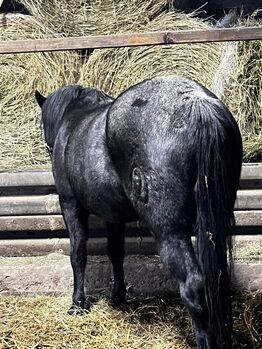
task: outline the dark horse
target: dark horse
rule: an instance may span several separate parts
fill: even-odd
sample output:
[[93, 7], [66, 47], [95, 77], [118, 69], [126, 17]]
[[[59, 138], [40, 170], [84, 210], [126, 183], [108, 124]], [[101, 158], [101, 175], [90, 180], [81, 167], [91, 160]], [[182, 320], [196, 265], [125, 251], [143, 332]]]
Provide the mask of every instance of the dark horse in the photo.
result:
[[[88, 236], [87, 217], [91, 212], [106, 221], [108, 233], [108, 255], [113, 265], [114, 283], [111, 299], [113, 305], [118, 306], [125, 302], [126, 291], [123, 270], [124, 248], [124, 223], [140, 219], [155, 237], [161, 259], [173, 278], [178, 279], [181, 296], [192, 317], [195, 328], [198, 348], [231, 348], [231, 336], [232, 320], [230, 298], [230, 274], [229, 270], [230, 238], [234, 224], [233, 208], [239, 181], [242, 157], [242, 142], [238, 127], [230, 112], [218, 98], [196, 82], [180, 77], [158, 77], [144, 82], [130, 88], [115, 99], [96, 89], [77, 86], [63, 87], [46, 98], [36, 91], [36, 97], [42, 109], [42, 120], [45, 139], [52, 155], [54, 177], [63, 215], [70, 236], [71, 250], [71, 260], [74, 276], [73, 304], [69, 313], [74, 313], [78, 307], [84, 307], [85, 300], [84, 287], [84, 274], [86, 263], [86, 241]], [[196, 251], [192, 248], [191, 234], [196, 235]]]

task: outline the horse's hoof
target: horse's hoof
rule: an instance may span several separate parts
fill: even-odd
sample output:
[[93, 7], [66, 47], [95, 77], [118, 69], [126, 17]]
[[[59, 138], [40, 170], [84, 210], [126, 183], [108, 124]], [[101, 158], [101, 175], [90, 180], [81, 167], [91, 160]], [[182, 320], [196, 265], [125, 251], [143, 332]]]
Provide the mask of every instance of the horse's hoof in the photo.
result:
[[111, 302], [110, 302], [112, 307], [116, 309], [122, 309], [126, 307], [128, 303], [127, 303], [126, 299], [121, 297], [118, 297], [114, 296], [116, 297], [111, 297]]
[[75, 315], [73, 316], [79, 315], [83, 315], [85, 310], [83, 309], [85, 308], [75, 305], [77, 304], [71, 304], [73, 305], [69, 308], [68, 313], [70, 315]]
[[68, 312], [69, 315], [74, 315], [74, 316], [78, 315], [82, 315], [86, 312], [90, 310], [91, 306], [91, 303], [87, 301], [85, 303], [78, 305], [77, 306], [74, 302], [72, 305], [69, 309]]
[[126, 299], [126, 289], [125, 285], [121, 286], [114, 286], [113, 291], [112, 289], [111, 296], [110, 300], [111, 302], [111, 306], [114, 308], [122, 308], [127, 304]]

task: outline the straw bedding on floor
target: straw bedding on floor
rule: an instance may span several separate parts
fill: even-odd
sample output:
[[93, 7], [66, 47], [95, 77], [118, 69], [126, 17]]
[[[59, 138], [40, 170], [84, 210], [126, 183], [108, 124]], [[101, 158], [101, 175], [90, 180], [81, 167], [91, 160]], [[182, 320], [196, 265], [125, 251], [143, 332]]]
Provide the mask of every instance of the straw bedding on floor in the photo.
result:
[[[189, 318], [179, 298], [166, 299], [156, 298], [133, 299], [130, 306], [123, 310], [115, 310], [111, 308], [106, 299], [101, 299], [93, 305], [91, 312], [87, 313], [82, 316], [69, 316], [66, 312], [70, 304], [70, 297], [48, 297], [38, 296], [29, 298], [17, 297], [0, 297], [0, 349], [37, 349], [49, 348], [70, 349], [80, 348], [91, 349], [122, 349], [184, 349], [195, 348], [194, 336]], [[234, 298], [234, 331], [233, 340], [235, 349], [248, 348], [258, 349], [262, 339], [262, 294], [245, 294]]]

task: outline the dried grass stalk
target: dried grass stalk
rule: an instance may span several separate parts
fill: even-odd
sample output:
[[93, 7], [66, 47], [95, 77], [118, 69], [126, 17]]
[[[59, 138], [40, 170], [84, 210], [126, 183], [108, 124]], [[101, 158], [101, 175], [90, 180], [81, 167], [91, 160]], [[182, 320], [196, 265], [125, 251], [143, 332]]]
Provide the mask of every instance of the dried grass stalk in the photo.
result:
[[[63, 297], [59, 298], [45, 297], [25, 298], [10, 297], [0, 299], [0, 307], [1, 311], [0, 318], [0, 349], [14, 348], [19, 349], [38, 348], [77, 349], [75, 348], [92, 349], [122, 348], [127, 349], [165, 349], [170, 348], [185, 349], [189, 348], [179, 327], [182, 311], [178, 310], [180, 316], [175, 319], [173, 314], [169, 314], [173, 321], [169, 322], [160, 321], [163, 315], [157, 305], [143, 304], [135, 311], [123, 312], [112, 309], [104, 299], [100, 301], [93, 307], [91, 312], [80, 316], [73, 316], [67, 315], [67, 310], [70, 303], [70, 298]], [[188, 320], [182, 319], [184, 324], [190, 325]]]
[[[136, 307], [131, 307], [122, 312], [112, 309], [104, 299], [93, 305], [91, 312], [80, 316], [70, 316], [66, 314], [70, 301], [70, 297], [37, 297], [0, 297], [0, 349], [14, 348], [18, 349], [39, 348], [73, 349], [77, 348], [84, 349], [105, 349], [109, 348], [138, 349], [189, 349], [195, 347], [195, 343], [192, 325], [180, 299], [176, 298], [168, 299], [154, 298], [132, 299]], [[261, 317], [262, 293], [234, 296], [233, 309], [234, 320], [233, 347], [239, 349], [244, 349], [248, 348], [257, 349], [261, 348]]]
[[245, 348], [260, 349], [262, 341], [262, 293], [260, 292], [255, 293], [239, 295], [237, 299], [233, 303], [234, 330], [234, 343], [233, 348]]
[[245, 323], [250, 333], [254, 345], [261, 343], [262, 343], [262, 293], [257, 293], [256, 295], [249, 300], [246, 304], [246, 306], [244, 312], [244, 317]]

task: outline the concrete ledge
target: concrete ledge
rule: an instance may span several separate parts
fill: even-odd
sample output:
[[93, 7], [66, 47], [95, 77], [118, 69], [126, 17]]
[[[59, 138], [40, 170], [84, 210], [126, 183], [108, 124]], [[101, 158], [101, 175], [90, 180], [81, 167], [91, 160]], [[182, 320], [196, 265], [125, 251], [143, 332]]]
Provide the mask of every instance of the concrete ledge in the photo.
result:
[[[0, 261], [0, 295], [63, 295], [71, 293], [73, 285], [72, 272], [68, 256], [54, 254], [45, 257], [17, 258], [2, 258]], [[128, 256], [125, 261], [125, 272], [128, 291], [130, 295], [141, 294], [150, 295], [177, 292], [177, 288], [176, 284], [170, 280], [165, 271], [158, 256]], [[87, 294], [94, 294], [101, 292], [108, 294], [112, 285], [111, 266], [106, 256], [88, 257], [86, 280], [86, 286]], [[233, 285], [237, 291], [262, 291], [262, 263], [239, 263], [235, 265], [235, 275]]]
[[[72, 272], [69, 257], [69, 239], [38, 239], [34, 240], [6, 240], [0, 241], [0, 288], [0, 295], [34, 295], [39, 294], [64, 295], [72, 292], [73, 283], [72, 278]], [[153, 294], [170, 293], [177, 289], [176, 284], [170, 281], [157, 255], [156, 246], [152, 237], [133, 238], [128, 237], [126, 241], [126, 249], [125, 270], [126, 280], [130, 294]], [[235, 269], [234, 288], [238, 291], [262, 291], [262, 235], [258, 236], [238, 236], [234, 238], [235, 256]], [[87, 293], [92, 294], [99, 292], [109, 294], [112, 283], [110, 264], [106, 255], [106, 238], [95, 238], [89, 240], [88, 249], [89, 254], [86, 273], [87, 287]]]

